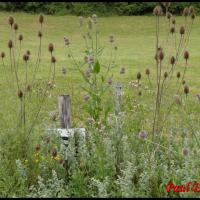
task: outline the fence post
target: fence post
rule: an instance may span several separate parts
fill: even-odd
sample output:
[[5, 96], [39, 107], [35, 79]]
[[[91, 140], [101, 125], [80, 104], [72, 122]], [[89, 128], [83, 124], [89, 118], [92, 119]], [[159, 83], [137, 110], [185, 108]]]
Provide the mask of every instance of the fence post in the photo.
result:
[[69, 95], [60, 95], [58, 99], [59, 114], [60, 120], [60, 124], [62, 129], [67, 129], [71, 128], [71, 116], [70, 97]]

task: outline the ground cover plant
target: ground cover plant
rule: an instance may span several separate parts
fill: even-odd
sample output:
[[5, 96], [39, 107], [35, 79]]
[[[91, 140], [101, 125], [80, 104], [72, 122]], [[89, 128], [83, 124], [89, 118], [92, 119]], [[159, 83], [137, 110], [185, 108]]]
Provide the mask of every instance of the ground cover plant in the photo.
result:
[[[197, 186], [195, 182], [199, 183], [199, 129], [200, 119], [199, 114], [200, 108], [199, 81], [199, 54], [198, 17], [193, 7], [185, 7], [181, 12], [182, 16], [176, 17], [170, 11], [170, 3], [165, 3], [154, 8], [150, 17], [110, 17], [100, 18], [94, 14], [90, 17], [58, 16], [31, 15], [20, 13], [0, 13], [2, 19], [0, 24], [4, 29], [0, 41], [1, 45], [0, 102], [1, 107], [0, 160], [0, 197], [198, 197]], [[57, 135], [49, 132], [49, 128], [59, 128], [57, 97], [62, 93], [70, 94], [72, 102], [72, 127], [86, 127], [86, 139], [70, 137], [67, 144]], [[166, 184], [171, 183], [178, 185], [184, 185], [191, 182], [188, 193], [186, 187], [178, 188], [167, 191]], [[121, 89], [117, 90], [118, 85]]]

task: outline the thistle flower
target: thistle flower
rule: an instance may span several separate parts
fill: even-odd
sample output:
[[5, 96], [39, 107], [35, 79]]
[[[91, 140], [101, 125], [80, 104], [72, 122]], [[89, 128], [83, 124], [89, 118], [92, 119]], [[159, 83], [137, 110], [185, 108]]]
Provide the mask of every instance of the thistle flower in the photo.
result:
[[48, 47], [49, 52], [51, 52], [51, 54], [54, 50], [54, 46], [51, 42]]
[[21, 100], [23, 97], [23, 92], [20, 90], [19, 90], [17, 96], [18, 94], [18, 96]]
[[168, 76], [168, 73], [166, 71], [164, 74], [164, 75], [165, 80]]
[[190, 52], [186, 51], [184, 53], [184, 59], [187, 61], [189, 58], [189, 53]]
[[16, 23], [15, 22], [13, 27], [16, 32], [18, 29], [18, 24]]
[[184, 148], [183, 147], [182, 152], [184, 156], [188, 156], [189, 152], [190, 151], [186, 148]]
[[139, 138], [143, 140], [144, 139], [147, 137], [147, 132], [143, 130], [139, 132]]
[[64, 42], [67, 47], [70, 43], [70, 40], [68, 38], [64, 37]]
[[184, 88], [184, 92], [187, 96], [189, 92], [189, 88], [186, 84]]
[[111, 85], [112, 85], [112, 77], [109, 77], [108, 80], [108, 84]]
[[153, 14], [156, 16], [160, 16], [162, 13], [162, 8], [160, 6], [156, 6], [153, 11]]
[[142, 76], [140, 72], [138, 72], [137, 75], [138, 82], [140, 80]]
[[23, 39], [23, 35], [21, 33], [18, 38], [19, 41], [22, 41]]
[[177, 78], [179, 79], [181, 75], [181, 73], [179, 72], [177, 72]]
[[12, 40], [9, 40], [8, 43], [8, 48], [11, 48], [9, 49], [13, 48], [13, 44]]
[[145, 73], [148, 77], [150, 74], [150, 70], [148, 69], [146, 69]]
[[42, 14], [39, 15], [39, 19], [38, 19], [40, 24], [43, 24], [44, 20], [44, 18]]
[[54, 63], [56, 63], [56, 59], [53, 55], [51, 58], [51, 62]]
[[183, 11], [183, 16], [187, 17], [189, 14], [189, 8], [187, 7], [185, 7]]
[[170, 60], [171, 65], [173, 66], [175, 63], [175, 57], [173, 55]]
[[14, 23], [14, 18], [11, 16], [9, 16], [8, 21], [9, 24], [12, 28], [12, 26]]
[[3, 52], [1, 52], [1, 57], [2, 59], [5, 58], [5, 53]]
[[123, 66], [120, 71], [120, 74], [125, 74], [125, 68]]
[[41, 38], [42, 38], [43, 35], [41, 31], [38, 31], [38, 37]]
[[114, 42], [114, 37], [115, 36], [111, 35], [109, 37], [109, 42], [112, 43]]
[[79, 23], [81, 27], [83, 24], [83, 17], [81, 15], [79, 18]]
[[180, 28], [180, 33], [181, 35], [185, 34], [185, 28], [186, 27], [182, 26]]

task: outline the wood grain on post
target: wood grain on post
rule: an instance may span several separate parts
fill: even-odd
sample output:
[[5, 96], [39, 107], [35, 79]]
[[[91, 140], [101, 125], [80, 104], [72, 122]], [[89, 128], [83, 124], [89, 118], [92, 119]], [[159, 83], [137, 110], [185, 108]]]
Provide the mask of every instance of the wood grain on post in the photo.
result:
[[69, 95], [60, 95], [58, 101], [59, 113], [61, 128], [63, 129], [67, 129], [71, 127], [71, 118], [70, 97]]

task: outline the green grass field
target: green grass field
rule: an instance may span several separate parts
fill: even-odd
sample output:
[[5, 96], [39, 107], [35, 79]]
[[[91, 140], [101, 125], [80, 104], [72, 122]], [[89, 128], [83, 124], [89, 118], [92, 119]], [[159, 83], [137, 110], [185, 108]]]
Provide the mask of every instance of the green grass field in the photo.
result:
[[[118, 47], [116, 59], [116, 67], [112, 70], [113, 82], [121, 81], [125, 87], [126, 94], [124, 98], [123, 107], [127, 115], [124, 126], [120, 133], [124, 134], [119, 142], [116, 136], [118, 126], [108, 127], [101, 135], [99, 130], [88, 126], [92, 134], [87, 147], [91, 155], [86, 153], [78, 166], [72, 162], [75, 166], [69, 188], [69, 195], [77, 197], [96, 195], [101, 197], [101, 188], [107, 187], [110, 196], [144, 196], [166, 196], [165, 185], [168, 180], [176, 175], [177, 183], [199, 177], [199, 160], [195, 158], [199, 151], [193, 132], [199, 133], [199, 103], [196, 96], [200, 91], [200, 19], [196, 17], [192, 30], [188, 48], [190, 56], [185, 80], [190, 89], [188, 97], [182, 95], [184, 100], [183, 107], [176, 106], [163, 131], [163, 137], [159, 142], [164, 146], [162, 155], [153, 153], [158, 146], [153, 143], [145, 143], [137, 139], [138, 131], [144, 129], [151, 132], [152, 126], [154, 103], [154, 93], [146, 93], [140, 97], [127, 86], [129, 82], [136, 79], [136, 74], [141, 71], [142, 77], [141, 81], [144, 86], [148, 83], [145, 71], [148, 67], [151, 72], [151, 82], [156, 82], [155, 44], [156, 40], [155, 17], [151, 16], [114, 16], [98, 18], [98, 29], [100, 33], [99, 44], [106, 48], [100, 59], [100, 63], [108, 64], [111, 46], [109, 42], [109, 36], [114, 35], [115, 41], [114, 45]], [[59, 121], [52, 122], [49, 117], [49, 112], [57, 108], [59, 94], [70, 94], [72, 101], [72, 114], [73, 126], [79, 127], [88, 117], [85, 110], [83, 97], [85, 93], [81, 88], [85, 83], [80, 75], [69, 60], [67, 50], [64, 44], [64, 37], [68, 37], [72, 41], [70, 45], [75, 59], [84, 60], [84, 42], [81, 36], [86, 29], [87, 22], [85, 18], [83, 29], [79, 28], [78, 18], [74, 16], [44, 16], [42, 47], [41, 63], [37, 77], [38, 82], [47, 79], [51, 58], [48, 48], [49, 43], [53, 43], [55, 47], [53, 54], [56, 58], [56, 67], [55, 88], [49, 93], [40, 113], [32, 141], [27, 141], [22, 132], [22, 138], [20, 135], [6, 143], [6, 136], [16, 132], [15, 128], [19, 119], [20, 102], [17, 96], [17, 89], [14, 85], [14, 78], [10, 74], [10, 67], [8, 41], [11, 37], [10, 28], [8, 24], [8, 17], [12, 14], [19, 27], [17, 34], [23, 33], [22, 49], [19, 70], [20, 81], [25, 81], [25, 67], [22, 56], [29, 49], [31, 54], [28, 64], [28, 81], [32, 78], [31, 68], [36, 61], [39, 42], [37, 34], [40, 27], [38, 21], [38, 15], [19, 13], [0, 12], [0, 51], [6, 52], [5, 67], [0, 63], [0, 136], [5, 136], [0, 150], [15, 158], [28, 160], [33, 163], [27, 167], [29, 179], [25, 181], [28, 185], [22, 185], [22, 192], [20, 193], [20, 187], [16, 187], [17, 192], [1, 191], [8, 178], [13, 181], [9, 188], [15, 187], [16, 181], [11, 177], [15, 175], [15, 161], [6, 158], [0, 170], [0, 176], [6, 169], [5, 180], [0, 180], [0, 194], [8, 195], [27, 195], [28, 188], [32, 183], [36, 184], [37, 176], [44, 173], [34, 161], [34, 155], [35, 144], [38, 140], [37, 136], [43, 135], [45, 129], [55, 125], [59, 128]], [[165, 42], [167, 37], [166, 30], [167, 20], [163, 17], [161, 21], [160, 34], [162, 41], [160, 41], [165, 55], [164, 62], [166, 65], [175, 51], [171, 51], [172, 42], [167, 46]], [[64, 170], [57, 166], [46, 154], [45, 149], [43, 164], [48, 167], [44, 174], [46, 180], [50, 175], [52, 169], [57, 169], [59, 178], [66, 175]], [[27, 115], [32, 121], [39, 106], [38, 99], [30, 93], [27, 102]], [[125, 147], [123, 154], [124, 158], [122, 167], [123, 171], [115, 174], [116, 158], [118, 148], [117, 141]], [[168, 99], [173, 99], [177, 80], [174, 72], [175, 79], [170, 86], [167, 94], [163, 101], [163, 108], [169, 105]], [[185, 159], [181, 153], [186, 141], [187, 147], [191, 149], [191, 158]], [[182, 56], [174, 71], [183, 73], [185, 61]], [[184, 21], [184, 17], [177, 17], [177, 32]], [[23, 157], [26, 153], [25, 149], [29, 148], [28, 144], [32, 145], [27, 157]], [[193, 136], [187, 142], [185, 137], [187, 132]], [[124, 66], [126, 70], [125, 74], [120, 74], [120, 70]], [[106, 99], [112, 100], [113, 94], [107, 94]], [[91, 183], [91, 177], [95, 177], [98, 183]], [[64, 66], [67, 70], [66, 74], [61, 73]], [[87, 184], [98, 185], [92, 189]], [[187, 167], [192, 162], [192, 168], [188, 171]], [[137, 190], [131, 186], [134, 180]], [[135, 172], [131, 170], [136, 166], [138, 167]], [[173, 169], [176, 164], [177, 171]], [[181, 36], [177, 33], [177, 39]], [[171, 135], [175, 136], [171, 141]], [[96, 187], [100, 188], [97, 193]], [[134, 177], [129, 179], [129, 175]], [[126, 187], [126, 183], [131, 188]], [[6, 148], [2, 149], [4, 144]], [[117, 179], [119, 174], [121, 178]], [[150, 163], [149, 167], [146, 162]], [[49, 164], [45, 159], [49, 160]]]

